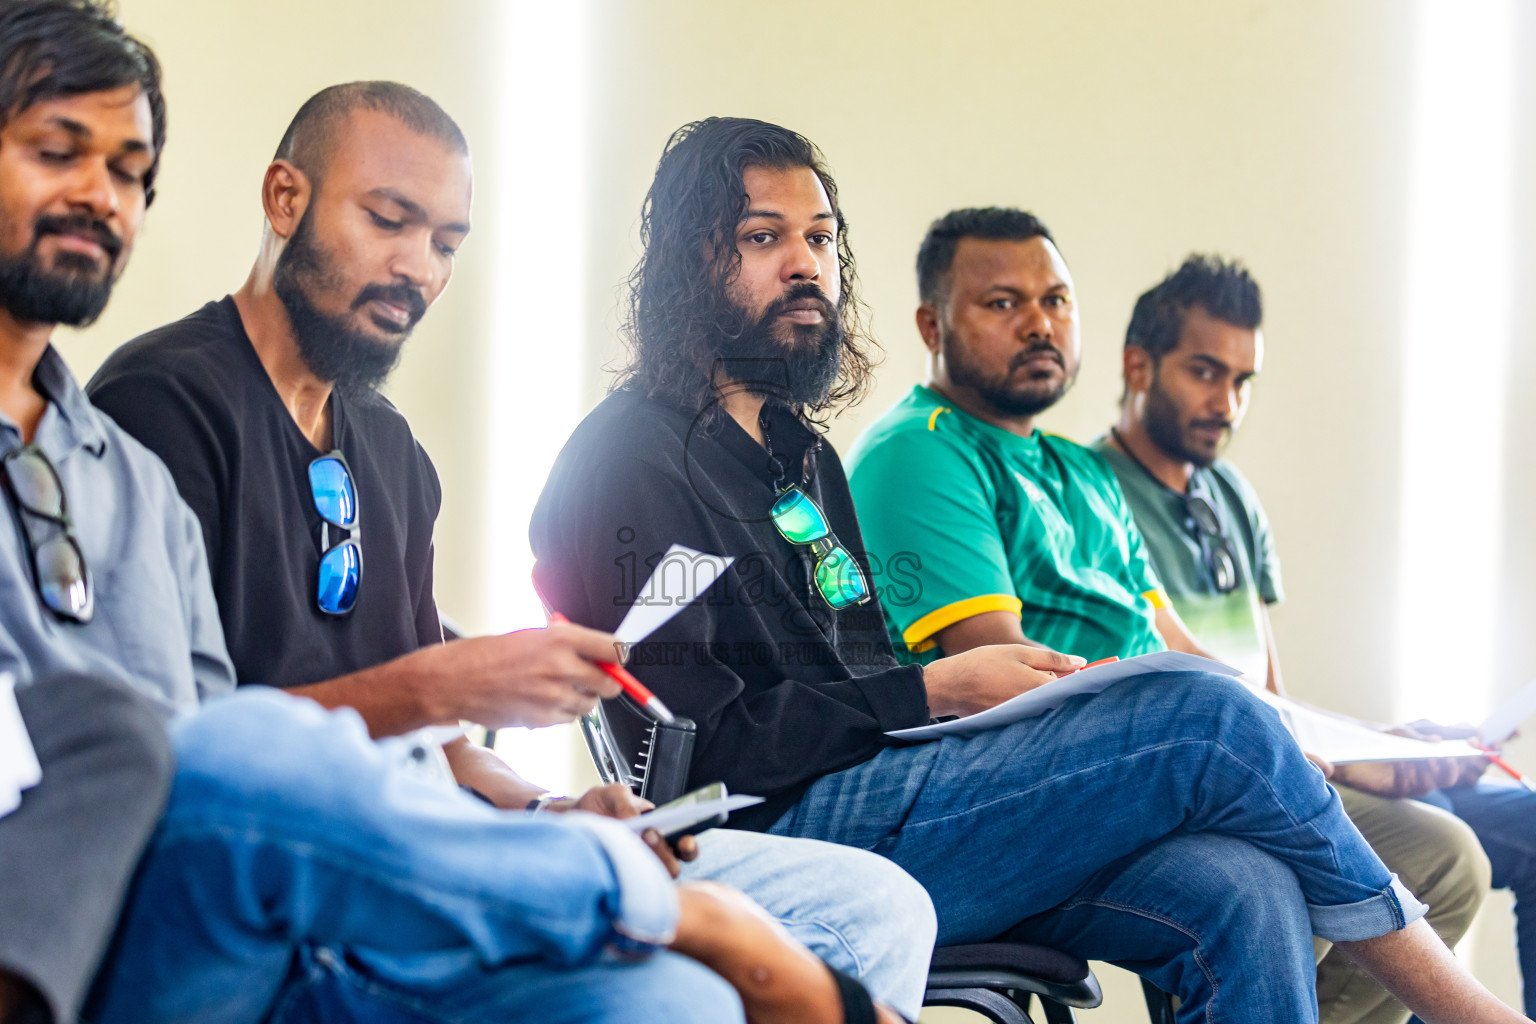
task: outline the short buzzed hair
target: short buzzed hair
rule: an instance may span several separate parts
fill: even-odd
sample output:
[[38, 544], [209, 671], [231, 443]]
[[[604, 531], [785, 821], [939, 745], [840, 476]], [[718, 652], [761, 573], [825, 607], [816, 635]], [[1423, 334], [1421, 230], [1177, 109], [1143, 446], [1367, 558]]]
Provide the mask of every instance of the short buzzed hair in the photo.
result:
[[330, 155], [331, 145], [342, 122], [354, 112], [363, 108], [388, 114], [418, 133], [438, 139], [460, 153], [468, 153], [467, 141], [458, 125], [434, 100], [412, 87], [392, 81], [360, 81], [327, 87], [314, 95], [302, 105], [288, 126], [273, 157], [291, 162], [318, 184]]
[[920, 301], [925, 304], [940, 304], [947, 291], [948, 277], [960, 240], [969, 237], [987, 240], [1026, 241], [1038, 237], [1054, 243], [1050, 230], [1033, 214], [1013, 208], [987, 207], [953, 210], [931, 224], [919, 248], [916, 265]]

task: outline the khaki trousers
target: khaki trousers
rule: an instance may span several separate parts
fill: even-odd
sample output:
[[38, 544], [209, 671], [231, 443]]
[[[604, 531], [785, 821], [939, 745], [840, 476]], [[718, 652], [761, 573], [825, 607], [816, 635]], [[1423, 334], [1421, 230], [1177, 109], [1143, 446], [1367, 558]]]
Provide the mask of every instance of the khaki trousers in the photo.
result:
[[[1429, 905], [1428, 922], [1448, 945], [1454, 945], [1465, 934], [1490, 887], [1491, 867], [1472, 829], [1450, 813], [1417, 801], [1385, 799], [1341, 786], [1337, 788], [1347, 814], [1383, 861], [1420, 900]], [[1363, 970], [1325, 942], [1317, 940], [1321, 958], [1316, 975], [1321, 1024], [1403, 1024], [1411, 1014]]]

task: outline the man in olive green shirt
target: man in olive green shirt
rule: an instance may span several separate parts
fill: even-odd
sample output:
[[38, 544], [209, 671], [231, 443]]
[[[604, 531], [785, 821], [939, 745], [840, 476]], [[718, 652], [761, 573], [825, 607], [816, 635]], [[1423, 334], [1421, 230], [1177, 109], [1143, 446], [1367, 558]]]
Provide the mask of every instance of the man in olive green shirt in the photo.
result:
[[[1094, 446], [1115, 472], [1145, 542], [1145, 549], [1185, 621], [1215, 652], [1280, 694], [1284, 689], [1267, 607], [1283, 599], [1277, 546], [1258, 494], [1233, 464], [1218, 456], [1222, 444], [1241, 423], [1262, 358], [1261, 298], [1258, 286], [1242, 266], [1208, 257], [1194, 256], [1138, 300], [1127, 334], [1122, 366], [1125, 384], [1119, 423]], [[1419, 760], [1395, 765], [1341, 765], [1333, 776], [1352, 819], [1398, 814], [1399, 801], [1369, 795], [1417, 796], [1459, 817], [1470, 826], [1491, 861], [1493, 886], [1515, 892], [1521, 971], [1528, 978], [1536, 973], [1536, 824], [1536, 797], [1507, 782], [1477, 779], [1486, 764]], [[1382, 998], [1380, 1010], [1369, 1009], [1374, 988], [1356, 970], [1340, 967], [1319, 977], [1319, 996], [1361, 1008], [1351, 1019], [1390, 1020], [1403, 1016]], [[1525, 1013], [1536, 1013], [1536, 991], [1526, 985]], [[1456, 900], [1419, 892], [1432, 905]], [[1446, 834], [1441, 841], [1464, 842], [1464, 834]], [[1433, 826], [1433, 820], [1420, 818], [1418, 828]], [[1473, 905], [1458, 915], [1470, 919]]]
[[1284, 599], [1280, 567], [1269, 522], [1250, 484], [1231, 463], [1218, 459], [1205, 466], [1193, 466], [1186, 489], [1176, 492], [1147, 470], [1134, 454], [1119, 445], [1120, 431], [1117, 427], [1092, 446], [1114, 472], [1141, 537], [1146, 555], [1164, 583], [1164, 591], [1189, 629], [1220, 660], [1241, 670], [1253, 681], [1270, 678], [1270, 630], [1266, 607]]
[[[892, 635], [918, 659], [953, 654], [987, 644], [1034, 642], [1093, 660], [1165, 649], [1217, 656], [1196, 639], [1168, 598], [1110, 464], [1092, 450], [1036, 429], [1034, 419], [1061, 399], [1075, 379], [1081, 355], [1071, 274], [1043, 223], [1020, 210], [956, 210], [933, 224], [919, 251], [917, 325], [930, 355], [930, 378], [874, 423], [857, 441], [848, 458], [849, 478], [872, 563], [886, 570], [877, 580]], [[1412, 801], [1375, 799], [1343, 790], [1346, 810], [1388, 866], [1431, 907], [1430, 922], [1450, 944], [1466, 930], [1487, 888], [1488, 863], [1470, 830], [1450, 815]], [[1335, 952], [1319, 966], [1319, 991], [1325, 1024], [1401, 1022], [1408, 1012]]]

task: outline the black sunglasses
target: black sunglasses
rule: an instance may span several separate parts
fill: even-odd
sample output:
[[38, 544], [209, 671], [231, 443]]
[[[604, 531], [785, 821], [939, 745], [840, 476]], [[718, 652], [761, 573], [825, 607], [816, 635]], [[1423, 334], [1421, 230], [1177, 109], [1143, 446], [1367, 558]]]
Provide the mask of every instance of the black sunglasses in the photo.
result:
[[94, 611], [94, 593], [84, 555], [72, 525], [62, 483], [56, 469], [40, 448], [28, 445], [0, 455], [0, 479], [21, 513], [18, 517], [28, 545], [35, 586], [43, 605], [58, 618], [80, 624], [89, 623]]
[[1221, 528], [1220, 520], [1213, 506], [1203, 496], [1190, 494], [1182, 496], [1186, 514], [1186, 527], [1192, 527], [1200, 544], [1204, 560], [1219, 593], [1226, 594], [1236, 590], [1240, 584], [1236, 553]]

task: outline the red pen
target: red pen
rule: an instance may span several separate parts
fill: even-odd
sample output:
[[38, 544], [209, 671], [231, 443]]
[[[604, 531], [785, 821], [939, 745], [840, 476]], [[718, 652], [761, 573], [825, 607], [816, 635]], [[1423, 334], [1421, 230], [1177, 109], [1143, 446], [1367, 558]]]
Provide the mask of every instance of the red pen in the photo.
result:
[[[675, 717], [662, 701], [624, 667], [614, 662], [599, 661], [594, 663], [658, 721], [664, 724], [671, 724], [675, 722]], [[550, 623], [568, 623], [569, 619], [559, 612], [549, 612]]]
[[1105, 664], [1119, 661], [1118, 656], [1110, 656], [1084, 665], [1065, 673], [1066, 676], [1075, 672]]
[[1474, 743], [1488, 761], [1505, 772], [1529, 791], [1536, 792], [1536, 786], [1510, 765], [1497, 753], [1490, 748], [1484, 747], [1479, 744]]

